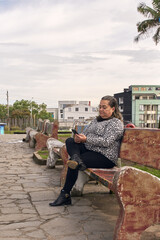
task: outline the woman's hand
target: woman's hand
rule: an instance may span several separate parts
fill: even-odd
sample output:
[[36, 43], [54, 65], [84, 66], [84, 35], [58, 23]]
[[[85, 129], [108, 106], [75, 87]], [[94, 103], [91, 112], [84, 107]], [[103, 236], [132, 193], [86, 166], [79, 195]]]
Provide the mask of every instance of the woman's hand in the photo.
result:
[[82, 143], [86, 142], [87, 137], [83, 134], [75, 134], [74, 139], [75, 142], [78, 143]]

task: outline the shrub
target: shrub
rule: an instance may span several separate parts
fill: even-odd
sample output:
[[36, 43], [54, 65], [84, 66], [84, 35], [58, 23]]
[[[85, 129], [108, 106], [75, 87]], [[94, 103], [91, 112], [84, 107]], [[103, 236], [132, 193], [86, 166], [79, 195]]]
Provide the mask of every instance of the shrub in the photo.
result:
[[16, 126], [13, 126], [9, 129], [15, 131], [16, 130], [20, 130], [20, 127]]

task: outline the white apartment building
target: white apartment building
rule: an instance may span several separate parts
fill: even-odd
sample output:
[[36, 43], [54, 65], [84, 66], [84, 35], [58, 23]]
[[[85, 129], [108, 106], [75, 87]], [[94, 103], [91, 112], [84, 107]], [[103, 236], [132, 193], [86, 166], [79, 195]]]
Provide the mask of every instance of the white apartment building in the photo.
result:
[[72, 123], [77, 120], [80, 121], [84, 121], [84, 120], [92, 118], [97, 116], [98, 114], [97, 108], [91, 106], [91, 102], [89, 101], [59, 101], [58, 104], [58, 121], [61, 122], [72, 122]]
[[96, 108], [94, 108], [90, 106], [79, 104], [75, 105], [69, 107], [66, 107], [64, 110], [64, 116], [65, 116], [64, 120], [70, 121], [79, 120], [79, 121], [83, 121], [87, 119], [93, 118], [93, 117], [97, 116], [97, 113]]

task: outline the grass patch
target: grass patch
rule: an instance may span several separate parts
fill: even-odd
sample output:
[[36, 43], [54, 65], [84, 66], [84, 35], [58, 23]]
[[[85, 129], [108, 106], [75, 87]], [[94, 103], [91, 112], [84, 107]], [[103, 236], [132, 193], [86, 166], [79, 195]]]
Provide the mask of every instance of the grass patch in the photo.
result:
[[[64, 143], [65, 143], [66, 139], [70, 137], [71, 137], [71, 133], [67, 134], [58, 134], [58, 140]], [[47, 159], [49, 154], [48, 150], [41, 150], [39, 152], [38, 150], [38, 154], [42, 157], [41, 158], [45, 160]]]
[[[145, 166], [137, 164], [134, 164], [134, 162], [131, 166], [144, 171], [149, 173], [159, 178], [160, 178], [160, 170]], [[122, 166], [128, 166], [124, 163], [122, 163]]]
[[58, 134], [58, 140], [64, 143], [65, 143], [66, 139], [72, 136], [72, 133], [69, 133], [65, 134]]
[[4, 134], [26, 134], [26, 131], [24, 130], [25, 131], [21, 130], [6, 130], [5, 129]]
[[40, 150], [42, 151], [38, 151], [38, 153], [44, 161], [45, 160], [47, 159], [49, 154], [48, 151], [49, 150]]
[[134, 167], [141, 170], [145, 171], [159, 178], [160, 178], [160, 170], [149, 167], [143, 166], [136, 164]]

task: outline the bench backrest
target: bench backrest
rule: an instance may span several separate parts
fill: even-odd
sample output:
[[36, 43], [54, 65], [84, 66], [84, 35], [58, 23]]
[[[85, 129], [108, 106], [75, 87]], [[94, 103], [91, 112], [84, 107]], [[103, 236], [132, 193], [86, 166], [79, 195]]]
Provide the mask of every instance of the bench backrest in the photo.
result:
[[127, 160], [147, 166], [154, 167], [152, 168], [160, 169], [160, 130], [156, 129], [149, 129], [127, 128], [129, 129], [125, 129], [124, 134], [121, 145], [120, 152], [120, 158]]
[[59, 124], [57, 120], [56, 120], [53, 122], [52, 123], [48, 120], [43, 120], [45, 121], [39, 120], [38, 121], [38, 126], [37, 131], [42, 133], [48, 136], [58, 139], [58, 130]]
[[37, 131], [40, 132], [42, 132], [43, 126], [43, 120], [42, 119], [38, 119], [37, 127]]
[[[160, 131], [159, 129], [155, 129], [135, 128], [125, 128], [123, 137], [120, 149], [120, 158], [144, 165], [145, 166], [149, 166], [158, 169], [160, 169]], [[87, 125], [83, 126], [80, 126], [76, 125], [76, 129], [79, 133], [82, 132]]]
[[42, 133], [47, 134], [45, 135], [49, 135], [48, 129], [50, 124], [51, 124], [49, 120], [44, 120], [43, 123], [43, 128]]

